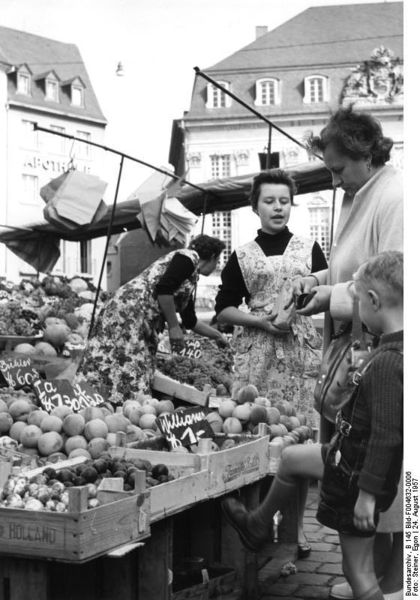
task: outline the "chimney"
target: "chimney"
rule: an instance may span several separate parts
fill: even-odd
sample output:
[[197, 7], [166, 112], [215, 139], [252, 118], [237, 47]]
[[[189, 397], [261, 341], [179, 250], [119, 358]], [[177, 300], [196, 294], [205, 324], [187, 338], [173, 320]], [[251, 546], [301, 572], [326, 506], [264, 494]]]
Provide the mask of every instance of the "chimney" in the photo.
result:
[[268, 26], [256, 26], [256, 39], [264, 35], [268, 32]]

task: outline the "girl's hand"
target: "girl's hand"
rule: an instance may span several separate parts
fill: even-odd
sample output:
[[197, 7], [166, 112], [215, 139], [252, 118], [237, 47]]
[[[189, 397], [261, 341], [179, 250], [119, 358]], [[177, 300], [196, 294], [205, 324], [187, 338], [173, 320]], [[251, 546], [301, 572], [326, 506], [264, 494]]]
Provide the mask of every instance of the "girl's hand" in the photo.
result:
[[171, 348], [172, 352], [178, 352], [183, 349], [185, 345], [184, 336], [182, 329], [179, 325], [175, 325], [177, 326], [170, 327], [168, 331], [169, 331], [169, 336]]
[[216, 338], [216, 343], [219, 348], [223, 348], [231, 346], [230, 345], [229, 341], [225, 338], [225, 336], [221, 334], [220, 336]]
[[258, 323], [257, 327], [273, 335], [277, 336], [281, 336], [286, 334], [287, 332], [278, 328], [274, 326], [272, 322], [275, 318], [275, 314], [271, 315], [268, 315], [264, 317], [260, 317]]
[[298, 276], [300, 277], [295, 277], [292, 281], [293, 293], [294, 297], [304, 293], [309, 293], [314, 287], [318, 285], [317, 279], [313, 276], [308, 276], [302, 277]]
[[376, 500], [375, 496], [363, 490], [360, 490], [354, 509], [354, 516], [353, 521], [356, 528], [362, 531], [369, 531], [375, 529], [374, 514]]
[[296, 311], [299, 315], [308, 316], [320, 313], [329, 310], [332, 286], [326, 285], [322, 285], [320, 286], [312, 286], [311, 290], [316, 293], [313, 297], [304, 308]]

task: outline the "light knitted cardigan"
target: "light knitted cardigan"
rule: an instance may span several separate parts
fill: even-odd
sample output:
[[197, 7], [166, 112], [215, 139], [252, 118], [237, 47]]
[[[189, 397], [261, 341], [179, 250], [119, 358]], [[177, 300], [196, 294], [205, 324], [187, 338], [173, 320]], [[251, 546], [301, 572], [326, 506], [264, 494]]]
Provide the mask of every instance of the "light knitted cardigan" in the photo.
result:
[[321, 284], [332, 285], [330, 308], [331, 317], [335, 320], [349, 321], [352, 317], [352, 308], [353, 300], [347, 289], [353, 275], [360, 265], [369, 258], [385, 250], [403, 250], [403, 189], [402, 172], [389, 165], [385, 165], [376, 172], [353, 197], [344, 196], [339, 220], [330, 255], [329, 269], [316, 274]]

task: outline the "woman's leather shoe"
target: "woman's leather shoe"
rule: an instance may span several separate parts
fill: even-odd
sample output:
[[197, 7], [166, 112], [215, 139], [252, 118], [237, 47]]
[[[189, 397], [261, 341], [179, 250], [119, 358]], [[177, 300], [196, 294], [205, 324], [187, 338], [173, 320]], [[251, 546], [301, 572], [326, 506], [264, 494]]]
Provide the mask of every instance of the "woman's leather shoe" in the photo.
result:
[[306, 542], [304, 543], [298, 543], [298, 551], [297, 553], [298, 559], [302, 559], [306, 558], [310, 555], [312, 548], [310, 544]]

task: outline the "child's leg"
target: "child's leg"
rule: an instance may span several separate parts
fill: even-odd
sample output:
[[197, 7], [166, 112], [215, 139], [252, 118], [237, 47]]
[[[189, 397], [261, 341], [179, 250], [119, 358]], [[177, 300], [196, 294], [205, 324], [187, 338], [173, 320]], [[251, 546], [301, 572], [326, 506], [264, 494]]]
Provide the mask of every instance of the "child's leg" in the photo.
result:
[[[396, 532], [392, 534], [392, 548], [391, 553], [387, 562], [383, 578], [381, 581], [381, 587], [384, 593], [393, 593], [404, 588], [404, 575], [403, 568], [404, 560], [403, 537], [403, 532]], [[387, 534], [378, 534], [383, 535]]]
[[291, 497], [296, 492], [296, 485], [300, 478], [322, 479], [324, 464], [323, 463], [320, 444], [306, 444], [286, 447], [282, 454], [280, 466], [265, 497], [259, 507], [248, 513], [241, 503], [233, 498], [227, 498], [222, 504], [226, 517], [241, 535], [242, 540], [248, 548], [257, 548], [264, 540], [271, 529], [273, 517], [276, 512], [283, 509], [288, 503]]
[[375, 574], [373, 556], [374, 536], [368, 537], [359, 537], [350, 535], [340, 534], [340, 540], [343, 558], [343, 572], [352, 589], [354, 598], [358, 600], [383, 600], [383, 595], [381, 591]]

